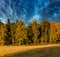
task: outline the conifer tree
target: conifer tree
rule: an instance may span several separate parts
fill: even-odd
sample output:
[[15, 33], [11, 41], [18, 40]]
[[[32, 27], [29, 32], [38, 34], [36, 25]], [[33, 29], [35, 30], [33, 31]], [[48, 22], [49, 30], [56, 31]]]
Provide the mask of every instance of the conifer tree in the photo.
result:
[[33, 36], [34, 34], [33, 33], [31, 24], [28, 26], [26, 26], [27, 32], [27, 39], [28, 37], [27, 42], [29, 44], [33, 44], [34, 40], [33, 41]]
[[15, 33], [16, 29], [15, 31], [16, 27], [15, 29], [15, 23], [11, 23], [11, 32], [12, 44], [15, 45]]
[[4, 36], [5, 41], [5, 45], [13, 44], [12, 43], [11, 32], [11, 28], [10, 23], [11, 25], [10, 20], [9, 18], [7, 21], [7, 24], [5, 26], [5, 38]]
[[4, 45], [4, 25], [1, 21], [0, 19], [0, 45]]

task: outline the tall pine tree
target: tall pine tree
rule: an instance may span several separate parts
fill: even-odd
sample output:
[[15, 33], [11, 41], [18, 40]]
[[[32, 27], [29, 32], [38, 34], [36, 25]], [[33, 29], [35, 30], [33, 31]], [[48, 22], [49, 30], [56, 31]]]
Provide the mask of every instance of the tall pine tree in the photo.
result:
[[11, 25], [10, 20], [9, 18], [7, 21], [7, 24], [5, 26], [5, 38], [4, 36], [5, 40], [5, 45], [13, 44], [12, 43], [11, 32], [11, 27], [10, 23]]

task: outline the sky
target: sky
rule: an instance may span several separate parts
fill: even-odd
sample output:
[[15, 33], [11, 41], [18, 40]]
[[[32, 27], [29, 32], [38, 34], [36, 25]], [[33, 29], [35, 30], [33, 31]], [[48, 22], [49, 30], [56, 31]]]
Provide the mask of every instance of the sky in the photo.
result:
[[60, 0], [0, 0], [0, 20], [5, 23], [9, 17], [11, 21], [11, 22], [15, 22], [17, 20], [24, 20], [26, 24], [27, 24], [33, 20], [34, 19], [35, 19], [39, 22], [41, 22], [43, 20], [53, 21], [56, 22], [60, 22]]

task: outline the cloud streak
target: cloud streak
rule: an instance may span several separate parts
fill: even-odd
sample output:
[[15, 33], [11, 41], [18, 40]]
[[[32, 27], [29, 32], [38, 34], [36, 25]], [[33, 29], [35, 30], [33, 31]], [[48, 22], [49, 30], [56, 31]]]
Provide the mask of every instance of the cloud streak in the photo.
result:
[[[42, 21], [40, 20], [46, 19], [52, 21], [55, 21], [60, 22], [59, 18], [57, 17], [60, 16], [60, 0], [17, 0], [19, 1], [15, 0], [0, 0], [0, 16], [1, 20], [4, 20], [6, 21], [9, 17], [10, 18], [12, 22], [16, 21], [16, 19], [20, 19], [18, 20], [22, 19], [26, 22], [24, 23], [29, 23], [31, 19], [32, 20], [33, 18], [37, 18], [35, 19]], [[54, 17], [55, 17], [55, 18], [54, 19]], [[51, 19], [52, 20], [50, 20], [50, 19]], [[4, 22], [4, 21], [3, 21], [3, 22]]]

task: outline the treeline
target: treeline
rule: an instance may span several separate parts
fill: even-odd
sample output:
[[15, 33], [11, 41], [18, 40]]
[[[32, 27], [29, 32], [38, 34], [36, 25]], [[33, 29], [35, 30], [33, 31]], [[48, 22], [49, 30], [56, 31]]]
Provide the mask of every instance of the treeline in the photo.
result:
[[60, 33], [57, 32], [57, 30], [54, 25], [49, 22], [46, 20], [44, 20], [40, 23], [39, 23], [35, 20], [32, 21], [29, 25], [25, 25], [24, 22], [25, 21], [19, 20], [21, 21], [17, 20], [15, 20], [17, 21], [12, 23], [11, 24], [10, 19], [8, 19], [6, 24], [4, 24], [4, 23], [0, 21], [0, 45], [17, 45], [30, 44], [40, 44], [53, 43], [59, 43], [60, 39]]

